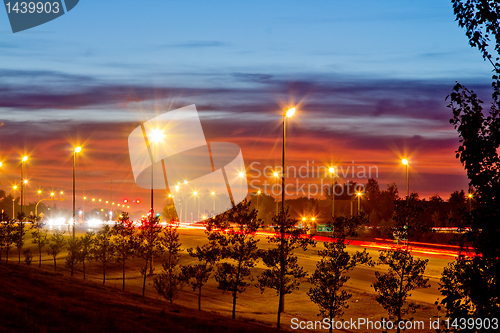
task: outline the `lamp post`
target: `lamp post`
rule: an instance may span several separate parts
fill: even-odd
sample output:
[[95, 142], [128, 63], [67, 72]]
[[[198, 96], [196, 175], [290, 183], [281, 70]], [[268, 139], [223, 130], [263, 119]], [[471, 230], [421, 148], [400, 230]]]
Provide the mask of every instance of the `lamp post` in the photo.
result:
[[[280, 232], [281, 242], [281, 248], [284, 249], [285, 235], [285, 213], [284, 209], [285, 197], [285, 174], [286, 170], [285, 166], [286, 142], [286, 119], [292, 117], [295, 112], [295, 107], [286, 110], [283, 114], [283, 138], [282, 145], [283, 143], [282, 158], [282, 208]], [[280, 288], [279, 311], [280, 313], [284, 311], [284, 292], [283, 288], [284, 278], [284, 273], [283, 268], [285, 265], [283, 250], [280, 253]], [[277, 323], [278, 329], [280, 326], [280, 316]]]
[[[13, 203], [13, 210], [12, 219], [15, 219], [15, 196], [13, 196], [13, 201], [12, 199]], [[14, 185], [13, 188], [14, 191], [18, 190], [17, 189], [17, 185]]]
[[406, 159], [402, 159], [402, 164], [405, 165], [406, 165], [406, 172], [407, 188], [407, 201], [409, 198], [409, 161]]
[[331, 167], [330, 166], [329, 171], [331, 175], [331, 185], [332, 203], [332, 208], [331, 210], [332, 218], [334, 218], [334, 200], [335, 196], [334, 181], [335, 171], [333, 167]]
[[472, 209], [472, 202], [473, 194], [471, 193], [468, 194], [469, 204], [469, 211], [473, 210]]
[[357, 192], [358, 202], [357, 209], [357, 213], [359, 216], [360, 205], [360, 201], [362, 193], [361, 192]]
[[261, 192], [261, 190], [258, 190], [257, 195], [257, 214], [259, 213], [259, 209], [260, 209], [259, 205], [259, 201]]
[[72, 228], [73, 242], [75, 239], [75, 234], [76, 214], [76, 154], [80, 152], [81, 152], [81, 147], [76, 147], [75, 149], [74, 147], [73, 158], [73, 202], [72, 200], [73, 208], [73, 224]]
[[279, 187], [278, 183], [279, 177], [279, 176], [278, 172], [274, 172], [273, 175], [276, 179], [276, 185], [278, 189], [278, 191], [276, 195], [276, 215], [278, 215], [278, 203]]
[[21, 164], [21, 199], [21, 213], [23, 213], [23, 209], [24, 199], [23, 195], [24, 193], [24, 161], [25, 163], [28, 159], [28, 156], [24, 156], [22, 159]]
[[153, 197], [153, 191], [154, 185], [153, 186], [154, 167], [155, 161], [154, 154], [155, 156], [154, 151], [156, 147], [156, 143], [157, 144], [163, 140], [164, 136], [163, 131], [157, 128], [153, 129], [148, 137], [150, 138], [151, 146], [151, 194], [150, 192], [151, 199], [150, 197], [151, 205], [151, 218], [153, 218], [153, 214], [154, 210], [153, 205], [154, 200]]

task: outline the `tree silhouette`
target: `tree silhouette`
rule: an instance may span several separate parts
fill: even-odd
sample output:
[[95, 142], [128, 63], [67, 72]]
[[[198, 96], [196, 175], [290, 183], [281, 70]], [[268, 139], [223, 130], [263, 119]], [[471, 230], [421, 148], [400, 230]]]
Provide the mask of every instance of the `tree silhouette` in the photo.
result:
[[[469, 179], [469, 187], [474, 193], [474, 207], [470, 212], [462, 211], [460, 215], [460, 226], [464, 228], [464, 237], [473, 246], [477, 256], [472, 259], [461, 256], [446, 268], [441, 279], [441, 292], [444, 297], [441, 302], [446, 308], [446, 316], [450, 318], [458, 318], [466, 312], [466, 317], [473, 318], [500, 317], [499, 290], [498, 285], [500, 269], [500, 215], [500, 159], [499, 155], [500, 139], [500, 31], [499, 27], [500, 17], [500, 4], [494, 0], [452, 0], [455, 15], [459, 25], [465, 29], [470, 45], [480, 51], [484, 59], [489, 61], [493, 66], [492, 85], [492, 101], [487, 115], [483, 108], [483, 103], [473, 91], [457, 83], [448, 97], [450, 101], [448, 107], [454, 112], [450, 122], [459, 133], [460, 143], [455, 155], [463, 165]], [[465, 308], [455, 299], [460, 295], [470, 307]]]
[[126, 263], [129, 258], [133, 255], [134, 251], [133, 234], [134, 234], [133, 221], [129, 217], [129, 212], [122, 212], [119, 217], [118, 221], [112, 228], [111, 232], [115, 239], [116, 251], [117, 255], [116, 260], [121, 264], [122, 268], [122, 290], [126, 289], [125, 288], [125, 279]]
[[93, 256], [96, 237], [94, 232], [87, 232], [86, 234], [80, 237], [80, 250], [77, 254], [77, 262], [81, 262], [83, 267], [83, 278], [86, 279], [86, 263], [87, 263], [93, 260]]
[[[405, 315], [414, 313], [418, 307], [415, 303], [406, 301], [409, 296], [411, 296], [411, 291], [417, 288], [426, 288], [430, 287], [427, 280], [423, 276], [428, 260], [415, 259], [408, 250], [398, 249], [386, 251], [380, 251], [379, 260], [380, 264], [388, 265], [389, 269], [387, 273], [382, 274], [375, 271], [376, 282], [372, 285], [377, 293], [376, 301], [384, 307], [388, 313], [390, 319], [395, 319], [398, 333], [400, 332], [399, 322], [403, 321]], [[412, 318], [407, 319], [412, 321]]]
[[159, 294], [172, 303], [177, 297], [182, 285], [181, 271], [179, 267], [179, 262], [181, 246], [179, 239], [179, 234], [177, 230], [178, 225], [170, 223], [163, 230], [160, 241], [165, 250], [164, 258], [162, 263], [163, 271], [154, 279], [154, 286], [158, 293]]
[[218, 243], [221, 247], [221, 257], [226, 261], [216, 265], [215, 279], [218, 283], [218, 288], [226, 292], [231, 293], [233, 299], [232, 314], [232, 319], [235, 319], [236, 305], [236, 301], [238, 293], [242, 293], [250, 283], [246, 281], [251, 275], [251, 269], [255, 266], [259, 255], [257, 245], [258, 241], [253, 234], [262, 226], [263, 221], [257, 218], [257, 210], [250, 210], [250, 202], [245, 200], [232, 209], [224, 213], [209, 220], [207, 230], [211, 231], [209, 235], [209, 241]]
[[[319, 315], [329, 319], [330, 324], [334, 318], [342, 316], [345, 308], [348, 308], [348, 301], [353, 295], [342, 289], [344, 284], [350, 279], [346, 274], [360, 264], [373, 265], [370, 258], [367, 253], [366, 249], [362, 252], [357, 251], [352, 255], [345, 249], [350, 242], [347, 237], [357, 236], [356, 230], [359, 226], [367, 223], [363, 215], [359, 215], [354, 217], [336, 217], [328, 224], [334, 228], [329, 241], [323, 242], [325, 250], [318, 250], [318, 254], [321, 258], [317, 264], [314, 272], [308, 280], [312, 285], [307, 293], [312, 301], [318, 305], [320, 311]], [[330, 333], [333, 329], [333, 325], [330, 325]]]
[[33, 230], [31, 233], [32, 237], [32, 243], [37, 245], [39, 253], [39, 268], [41, 268], [42, 254], [42, 250], [47, 243], [48, 243], [47, 234], [47, 233], [38, 228]]
[[92, 255], [95, 261], [99, 262], [101, 266], [103, 275], [103, 285], [105, 284], [106, 276], [106, 269], [116, 258], [116, 249], [115, 244], [112, 239], [112, 235], [111, 228], [107, 225], [106, 225], [96, 234], [93, 248]]
[[53, 235], [49, 238], [48, 250], [47, 251], [48, 255], [52, 256], [53, 257], [54, 267], [54, 271], [56, 271], [56, 259], [57, 255], [61, 252], [64, 247], [66, 243], [66, 241], [63, 235], [65, 233], [58, 230], [56, 230]]
[[[142, 296], [145, 296], [146, 280], [148, 273], [148, 264], [152, 265], [153, 258], [159, 256], [163, 250], [159, 239], [162, 228], [158, 217], [154, 216], [154, 212], [150, 211], [147, 217], [142, 218], [140, 221], [141, 224], [138, 231], [134, 236], [134, 247], [136, 255], [142, 258], [145, 262], [144, 266], [141, 270], [141, 274], [143, 275], [143, 285]], [[150, 271], [152, 271], [153, 267], [150, 267]]]
[[187, 249], [190, 256], [198, 259], [199, 263], [181, 266], [181, 279], [189, 284], [194, 291], [198, 290], [198, 310], [201, 311], [201, 294], [202, 288], [208, 280], [215, 264], [220, 258], [220, 249], [212, 243], [202, 245], [195, 248], [191, 248]]
[[[290, 218], [288, 210], [281, 209], [280, 213], [273, 218], [276, 232], [275, 235], [268, 237], [268, 242], [275, 247], [260, 252], [261, 257], [266, 268], [258, 278], [258, 284], [262, 292], [267, 288], [275, 289], [279, 299], [277, 319], [277, 327], [280, 328], [281, 313], [284, 308], [284, 296], [291, 293], [299, 287], [300, 283], [297, 279], [304, 278], [307, 274], [302, 267], [298, 265], [298, 258], [295, 254], [296, 250], [301, 249], [305, 251], [307, 247], [315, 244], [311, 237], [306, 236], [307, 229], [301, 229], [295, 227], [297, 220]], [[281, 237], [281, 229], [283, 229], [285, 237]]]

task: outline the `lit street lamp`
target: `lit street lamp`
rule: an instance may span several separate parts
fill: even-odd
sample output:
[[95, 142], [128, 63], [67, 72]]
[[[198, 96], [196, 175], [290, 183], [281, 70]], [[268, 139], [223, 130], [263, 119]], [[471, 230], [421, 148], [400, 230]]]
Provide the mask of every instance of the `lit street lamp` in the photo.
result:
[[[13, 210], [12, 219], [15, 219], [15, 205], [14, 207], [15, 201], [15, 195], [13, 195]], [[13, 188], [14, 191], [16, 191], [18, 187], [16, 186], [18, 185], [14, 185]]]
[[152, 130], [149, 136], [151, 145], [151, 159], [152, 157], [151, 164], [151, 218], [153, 218], [153, 211], [154, 213], [153, 204], [153, 188], [154, 162], [155, 164], [154, 155], [154, 151], [156, 147], [156, 145], [154, 145], [159, 143], [159, 142], [163, 141], [164, 135], [162, 130], [156, 128]]
[[472, 202], [473, 194], [471, 193], [468, 194], [469, 204], [469, 211], [473, 210], [472, 209]]
[[402, 164], [405, 165], [406, 165], [406, 170], [407, 186], [407, 199], [409, 199], [409, 163], [407, 159], [402, 159]]
[[362, 194], [361, 192], [357, 192], [358, 201], [357, 210], [358, 215], [359, 215], [360, 205], [360, 201]]
[[331, 175], [331, 181], [332, 179], [331, 185], [332, 203], [332, 208], [331, 210], [332, 218], [334, 218], [334, 203], [335, 193], [334, 184], [335, 170], [332, 166], [331, 168], [330, 166], [329, 171]]
[[[283, 112], [283, 136], [282, 167], [282, 214], [281, 218], [282, 218], [280, 229], [281, 247], [284, 248], [285, 234], [284, 223], [285, 225], [285, 213], [284, 209], [285, 197], [285, 175], [286, 171], [285, 164], [286, 142], [286, 119], [292, 117], [295, 112], [295, 106]], [[284, 273], [282, 268], [280, 271], [280, 281], [281, 289], [279, 293], [280, 294], [279, 305], [279, 311], [280, 313], [284, 311], [284, 291], [283, 289]], [[285, 267], [285, 262], [283, 254], [283, 251], [280, 251], [280, 267]], [[281, 325], [278, 321], [278, 327]]]
[[77, 153], [81, 152], [82, 148], [77, 146], [74, 150], [73, 159], [73, 202], [72, 200], [73, 208], [73, 226], [72, 230], [73, 238], [73, 242], [75, 239], [75, 234], [76, 214], [76, 153]]
[[278, 191], [276, 195], [276, 215], [278, 215], [278, 203], [279, 187], [278, 183], [279, 177], [279, 176], [278, 172], [274, 172], [273, 175], [276, 179], [276, 185], [278, 189]]
[[21, 164], [21, 201], [21, 213], [23, 213], [24, 195], [23, 197], [24, 191], [24, 161], [25, 163], [28, 159], [28, 156], [24, 156], [22, 159]]

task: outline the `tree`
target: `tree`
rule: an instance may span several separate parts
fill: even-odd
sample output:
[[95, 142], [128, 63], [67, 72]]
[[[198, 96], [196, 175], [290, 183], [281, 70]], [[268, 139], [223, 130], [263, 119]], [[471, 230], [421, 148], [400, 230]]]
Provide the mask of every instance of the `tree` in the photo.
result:
[[39, 268], [41, 268], [42, 254], [42, 250], [47, 243], [48, 243], [47, 234], [39, 229], [35, 229], [31, 232], [32, 238], [32, 243], [37, 245], [39, 253]]
[[125, 288], [125, 279], [126, 263], [128, 259], [132, 256], [134, 252], [133, 235], [134, 231], [133, 226], [133, 222], [134, 221], [130, 220], [128, 212], [122, 212], [119, 217], [118, 222], [114, 225], [112, 229], [112, 233], [115, 237], [116, 250], [117, 254], [117, 260], [122, 266], [122, 290], [126, 289]]
[[395, 201], [395, 206], [393, 216], [393, 224], [394, 222], [393, 232], [397, 235], [398, 239], [407, 240], [417, 240], [424, 234], [431, 231], [431, 227], [430, 221], [423, 218], [424, 209], [423, 209], [416, 193], [411, 193], [409, 197], [405, 199], [400, 198]]
[[77, 263], [78, 254], [81, 250], [81, 243], [79, 238], [70, 238], [67, 243], [67, 247], [68, 253], [66, 260], [65, 266], [70, 269], [71, 275], [72, 277], [74, 273], [74, 267]]
[[102, 269], [103, 275], [103, 285], [105, 284], [106, 274], [106, 269], [109, 265], [109, 264], [115, 260], [116, 249], [112, 237], [111, 229], [107, 224], [96, 234], [94, 244], [92, 255], [95, 260], [100, 263]]
[[[388, 265], [389, 269], [387, 273], [382, 274], [375, 271], [376, 281], [372, 286], [378, 294], [375, 300], [384, 307], [388, 313], [390, 319], [396, 319], [397, 333], [401, 330], [397, 324], [403, 320], [405, 315], [414, 313], [418, 306], [414, 303], [405, 301], [411, 295], [411, 291], [418, 288], [426, 288], [430, 287], [427, 279], [423, 278], [423, 276], [428, 260], [415, 259], [408, 250], [398, 249], [386, 251], [380, 251], [379, 260], [379, 264]], [[412, 321], [412, 318], [407, 319]]]
[[63, 235], [65, 233], [58, 230], [57, 229], [51, 237], [50, 236], [49, 242], [48, 255], [52, 256], [53, 257], [54, 265], [54, 271], [56, 271], [56, 259], [57, 255], [61, 252], [64, 247], [66, 243], [66, 241]]
[[153, 270], [152, 263], [152, 259], [160, 255], [162, 251], [162, 247], [159, 239], [162, 228], [158, 217], [154, 216], [154, 211], [151, 209], [147, 217], [140, 219], [141, 224], [137, 233], [134, 241], [135, 253], [145, 261], [144, 267], [140, 270], [143, 277], [143, 285], [142, 296], [145, 296], [146, 281], [149, 263], [151, 272]]
[[[5, 251], [6, 255], [6, 261], [8, 261], [9, 257], [10, 248], [11, 248], [14, 242], [15, 238], [16, 226], [15, 228], [14, 220], [9, 220], [4, 224], [0, 224], [0, 244], [2, 252]], [[1, 260], [1, 256], [0, 254], [0, 258]]]
[[[488, 261], [480, 257], [476, 257], [471, 259], [460, 257], [459, 259], [450, 263], [445, 267], [440, 280], [440, 291], [444, 297], [440, 302], [446, 309], [446, 317], [451, 318], [498, 318], [498, 280], [495, 280], [498, 274], [499, 265], [493, 261], [491, 266]], [[479, 332], [481, 329], [477, 329], [473, 332]], [[485, 281], [490, 281], [490, 283], [485, 283]]]
[[215, 244], [206, 244], [200, 247], [186, 249], [190, 256], [198, 259], [199, 263], [181, 266], [181, 279], [189, 284], [194, 291], [198, 290], [198, 310], [201, 311], [201, 290], [208, 280], [212, 271], [214, 264], [220, 259], [220, 248], [212, 246]]
[[[464, 235], [468, 242], [473, 246], [477, 256], [471, 260], [460, 255], [456, 262], [446, 268], [441, 279], [441, 292], [444, 297], [441, 302], [446, 308], [446, 317], [459, 318], [464, 311], [462, 304], [454, 301], [455, 295], [462, 295], [465, 304], [469, 304], [468, 312], [472, 318], [478, 315], [491, 318], [500, 316], [500, 306], [498, 302], [500, 291], [498, 286], [500, 267], [500, 223], [500, 159], [499, 155], [500, 139], [500, 31], [499, 27], [500, 15], [500, 4], [494, 0], [452, 0], [455, 15], [460, 27], [465, 28], [470, 45], [481, 52], [483, 59], [487, 60], [493, 65], [492, 86], [492, 100], [488, 115], [483, 111], [483, 103], [475, 93], [458, 83], [454, 87], [451, 94], [446, 98], [450, 100], [448, 107], [454, 112], [450, 122], [459, 133], [460, 143], [455, 155], [463, 165], [469, 179], [469, 187], [474, 193], [475, 207], [469, 212], [463, 212], [460, 216], [462, 221], [461, 226], [468, 228]], [[488, 46], [493, 38], [494, 47]]]
[[179, 260], [180, 256], [179, 254], [181, 245], [179, 239], [179, 234], [177, 230], [178, 225], [168, 224], [164, 230], [160, 239], [162, 245], [165, 249], [164, 259], [162, 264], [163, 270], [154, 280], [154, 286], [158, 293], [159, 294], [172, 303], [177, 297], [182, 285], [181, 271], [179, 267]]
[[80, 245], [80, 250], [77, 254], [77, 262], [81, 262], [83, 267], [83, 278], [86, 279], [86, 262], [90, 262], [93, 258], [94, 249], [95, 241], [95, 232], [88, 232], [83, 236], [81, 236], [80, 241], [81, 247]]
[[162, 213], [164, 217], [166, 222], [177, 221], [179, 220], [176, 209], [174, 204], [170, 204], [166, 206], [163, 209]]
[[18, 262], [20, 265], [21, 261], [21, 256], [22, 248], [24, 244], [25, 240], [25, 234], [24, 232], [26, 227], [24, 223], [20, 219], [18, 228], [16, 228], [13, 234], [14, 243], [18, 251]]
[[238, 293], [242, 293], [251, 284], [246, 281], [251, 275], [251, 270], [256, 264], [259, 255], [257, 246], [258, 240], [254, 238], [255, 232], [262, 226], [263, 221], [257, 218], [257, 213], [256, 209], [250, 210], [250, 202], [245, 200], [232, 209], [224, 213], [209, 220], [209, 224], [206, 229], [210, 231], [209, 238], [212, 241], [221, 244], [221, 258], [230, 260], [216, 266], [215, 278], [218, 283], [218, 288], [226, 292], [230, 292], [233, 298], [232, 319], [235, 319], [236, 305], [236, 301]]
[[306, 277], [307, 274], [302, 267], [297, 264], [298, 257], [294, 254], [297, 249], [307, 250], [307, 247], [315, 244], [311, 237], [306, 236], [307, 229], [301, 229], [295, 227], [297, 220], [290, 218], [288, 210], [281, 209], [280, 213], [273, 218], [275, 226], [275, 235], [268, 237], [268, 243], [276, 246], [267, 250], [261, 251], [261, 257], [266, 268], [258, 278], [259, 286], [262, 292], [267, 288], [275, 289], [279, 299], [277, 319], [277, 327], [280, 328], [281, 313], [284, 307], [284, 296], [291, 293], [298, 288], [300, 284], [298, 279]]
[[[319, 306], [320, 313], [317, 315], [329, 318], [330, 324], [334, 318], [343, 316], [344, 309], [348, 308], [348, 301], [353, 295], [342, 289], [344, 284], [350, 279], [346, 274], [360, 264], [373, 265], [366, 249], [362, 252], [358, 251], [352, 255], [345, 249], [350, 242], [346, 237], [352, 237], [357, 235], [356, 228], [363, 224], [366, 224], [366, 220], [362, 214], [354, 217], [336, 217], [328, 224], [334, 228], [330, 240], [323, 243], [325, 250], [318, 250], [318, 254], [321, 258], [317, 264], [314, 272], [309, 279], [312, 286], [307, 293], [311, 300]], [[333, 325], [330, 325], [330, 333], [333, 331]]]

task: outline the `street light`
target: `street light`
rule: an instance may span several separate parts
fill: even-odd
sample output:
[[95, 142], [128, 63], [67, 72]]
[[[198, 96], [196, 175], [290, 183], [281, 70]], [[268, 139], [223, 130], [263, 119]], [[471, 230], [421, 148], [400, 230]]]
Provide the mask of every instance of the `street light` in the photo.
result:
[[155, 128], [149, 133], [148, 137], [150, 138], [151, 148], [151, 155], [152, 159], [151, 164], [151, 212], [151, 217], [153, 217], [153, 213], [154, 209], [153, 208], [153, 188], [154, 162], [155, 164], [154, 153], [155, 145], [153, 144], [157, 144], [162, 141], [165, 136], [162, 132], [164, 131], [157, 128]]
[[407, 186], [407, 199], [409, 199], [409, 161], [406, 159], [402, 159], [402, 164], [405, 165], [406, 165], [406, 170]]
[[[15, 195], [13, 197], [13, 210], [12, 219], [15, 219]], [[13, 188], [14, 191], [16, 191], [18, 187], [16, 186], [18, 185], [14, 185]]]
[[359, 215], [360, 205], [360, 201], [362, 193], [361, 192], [357, 192], [358, 202], [357, 208], [357, 212]]
[[24, 195], [24, 161], [25, 163], [28, 159], [28, 156], [24, 156], [22, 159], [21, 164], [21, 213], [23, 213], [24, 198], [23, 193]]
[[73, 235], [73, 242], [75, 239], [75, 234], [76, 214], [76, 154], [80, 152], [81, 152], [82, 148], [77, 146], [74, 150], [73, 159], [73, 203], [72, 201], [73, 207], [73, 227], [72, 231]]
[[469, 202], [469, 211], [473, 210], [472, 209], [472, 202], [473, 194], [471, 193], [468, 194]]
[[276, 185], [278, 189], [278, 191], [276, 195], [276, 215], [278, 215], [278, 200], [279, 190], [279, 186], [278, 182], [279, 180], [279, 176], [278, 172], [274, 172], [273, 175], [276, 179]]
[[[285, 165], [286, 141], [286, 119], [292, 117], [296, 111], [295, 106], [284, 111], [283, 116], [283, 138], [282, 145], [283, 143], [282, 160], [282, 189], [281, 187], [282, 195], [282, 219], [280, 228], [281, 246], [284, 249], [285, 233], [284, 225], [285, 223], [285, 213], [284, 209], [285, 197], [285, 174], [286, 170]], [[279, 309], [280, 313], [284, 311], [284, 295], [283, 290], [280, 290]], [[280, 251], [280, 267], [285, 267], [285, 262], [284, 257], [282, 251]], [[284, 275], [283, 270], [280, 270], [280, 284], [283, 285]], [[279, 322], [278, 325], [279, 328]]]
[[330, 166], [329, 171], [331, 175], [331, 185], [332, 203], [332, 211], [331, 209], [332, 218], [334, 218], [334, 203], [335, 193], [334, 184], [335, 170], [332, 166], [331, 168]]

